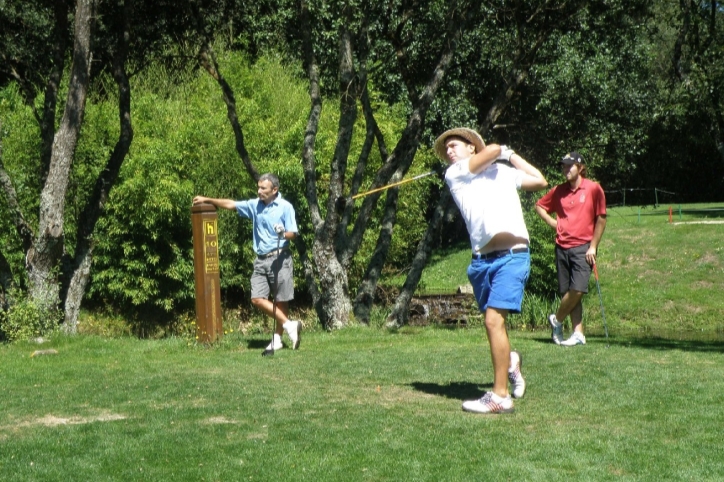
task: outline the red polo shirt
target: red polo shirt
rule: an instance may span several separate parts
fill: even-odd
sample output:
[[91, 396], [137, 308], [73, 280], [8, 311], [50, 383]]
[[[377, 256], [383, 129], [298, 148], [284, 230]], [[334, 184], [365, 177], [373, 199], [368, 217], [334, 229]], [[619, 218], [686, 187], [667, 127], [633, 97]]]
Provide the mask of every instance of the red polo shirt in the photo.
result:
[[550, 214], [555, 213], [557, 218], [556, 243], [564, 249], [568, 249], [586, 244], [592, 240], [596, 217], [606, 214], [606, 202], [603, 190], [598, 183], [583, 178], [579, 187], [573, 191], [568, 183], [561, 184], [553, 188], [536, 203]]

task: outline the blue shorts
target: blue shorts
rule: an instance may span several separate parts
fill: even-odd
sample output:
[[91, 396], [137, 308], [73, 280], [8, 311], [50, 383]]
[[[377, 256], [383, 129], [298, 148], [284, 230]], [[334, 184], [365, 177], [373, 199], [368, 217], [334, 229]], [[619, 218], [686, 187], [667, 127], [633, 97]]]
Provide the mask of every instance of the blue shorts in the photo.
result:
[[472, 285], [475, 297], [481, 312], [485, 312], [488, 307], [507, 310], [512, 313], [521, 313], [524, 289], [530, 273], [530, 255], [527, 251], [523, 253], [509, 254], [490, 260], [473, 259], [467, 270], [468, 278]]

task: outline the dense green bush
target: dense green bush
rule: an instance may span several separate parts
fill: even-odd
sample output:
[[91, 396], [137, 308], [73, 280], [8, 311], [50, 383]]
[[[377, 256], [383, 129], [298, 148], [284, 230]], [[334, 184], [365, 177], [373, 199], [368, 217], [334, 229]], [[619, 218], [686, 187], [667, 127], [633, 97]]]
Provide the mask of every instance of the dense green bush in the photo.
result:
[[56, 329], [63, 314], [57, 310], [41, 310], [19, 290], [11, 290], [8, 294], [9, 306], [7, 310], [0, 310], [0, 340], [14, 341], [19, 340], [26, 340], [35, 337], [48, 335]]
[[555, 263], [555, 231], [538, 216], [534, 208], [535, 202], [541, 197], [542, 193], [527, 193], [521, 195], [525, 219], [530, 238], [531, 260], [531, 273], [525, 290], [532, 295], [548, 298], [556, 297], [558, 289], [558, 284]]
[[[171, 76], [162, 66], [152, 66], [132, 77], [133, 142], [94, 234], [94, 261], [85, 306], [125, 314], [135, 325], [135, 332], [154, 333], [153, 323], [170, 326], [180, 313], [194, 310], [193, 257], [190, 218], [191, 201], [194, 195], [239, 199], [255, 198], [257, 189], [239, 157], [218, 84], [203, 70], [177, 71]], [[219, 59], [222, 71], [235, 93], [237, 111], [244, 133], [246, 147], [259, 172], [274, 172], [280, 176], [282, 195], [294, 204], [301, 233], [310, 247], [313, 240], [300, 154], [309, 108], [307, 84], [290, 73], [299, 71], [273, 56], [263, 57], [252, 63], [239, 53], [223, 53]], [[92, 182], [110, 155], [118, 135], [117, 108], [108, 79], [100, 77], [93, 86], [105, 95], [92, 94], [89, 99], [68, 192], [65, 224], [67, 252], [72, 255], [77, 215], [89, 196]], [[37, 214], [37, 185], [33, 185], [33, 173], [22, 166], [37, 163], [38, 129], [30, 111], [12, 86], [0, 91], [0, 104], [4, 117], [5, 160], [31, 221]], [[252, 262], [251, 223], [226, 210], [219, 213], [221, 286], [224, 304], [232, 306], [247, 303]], [[400, 272], [408, 265], [427, 226], [431, 195], [441, 186], [438, 179], [431, 177], [401, 186], [397, 222], [386, 270]], [[337, 138], [338, 102], [326, 99], [316, 145], [318, 193], [324, 209], [329, 168]], [[348, 274], [353, 294], [375, 247], [384, 201], [384, 194], [376, 209], [357, 256], [352, 261]], [[372, 94], [378, 125], [391, 151], [404, 128], [405, 108], [385, 105]], [[7, 216], [3, 216], [0, 241], [22, 286], [24, 254]], [[347, 170], [350, 179], [364, 140], [364, 119], [360, 117], [356, 126]], [[429, 150], [421, 148], [407, 176], [428, 172], [436, 161]], [[383, 161], [375, 147], [366, 171], [370, 176]], [[299, 262], [295, 281], [301, 299], [306, 289]]]
[[[256, 186], [245, 170], [237, 153], [219, 88], [205, 72], [189, 72], [183, 81], [160, 91], [155, 77], [163, 77], [164, 71], [151, 68], [134, 81], [133, 114], [135, 138], [108, 203], [106, 215], [98, 224], [92, 283], [89, 294], [94, 305], [111, 306], [124, 311], [143, 324], [150, 318], [167, 323], [179, 312], [193, 309], [194, 293], [190, 206], [194, 195], [239, 199], [256, 198]], [[300, 155], [309, 102], [306, 83], [292, 77], [278, 58], [266, 57], [252, 64], [239, 54], [226, 54], [220, 60], [222, 71], [235, 92], [237, 109], [248, 151], [259, 172], [275, 172], [280, 178], [282, 195], [294, 204], [301, 233], [311, 245], [312, 231], [304, 191], [305, 187]], [[228, 211], [219, 213], [221, 283], [223, 300], [228, 304], [243, 303], [248, 297], [252, 260], [251, 223]], [[409, 259], [426, 226], [424, 220], [430, 184], [425, 182], [403, 188], [400, 199], [401, 207], [390, 259], [390, 264], [403, 266]], [[329, 167], [336, 141], [337, 102], [326, 101], [316, 148], [320, 202], [324, 203]], [[358, 282], [371, 255], [379, 230], [378, 220], [373, 218], [360, 251], [349, 270], [352, 287]], [[396, 107], [379, 106], [378, 121], [388, 143], [393, 146], [403, 125], [403, 113]], [[362, 119], [355, 133], [350, 161], [350, 176], [363, 141], [364, 127]], [[427, 171], [434, 158], [424, 152], [413, 166], [411, 175]], [[301, 264], [297, 262], [296, 285], [301, 298], [306, 288], [302, 275]], [[368, 169], [372, 172], [382, 161], [376, 151]], [[376, 213], [381, 214], [383, 198]]]

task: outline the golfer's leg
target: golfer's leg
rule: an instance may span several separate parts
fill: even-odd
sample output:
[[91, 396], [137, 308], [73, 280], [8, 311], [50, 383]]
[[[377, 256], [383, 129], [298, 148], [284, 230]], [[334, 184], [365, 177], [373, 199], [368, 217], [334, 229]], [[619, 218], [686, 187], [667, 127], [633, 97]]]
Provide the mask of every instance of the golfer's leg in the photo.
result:
[[494, 381], [492, 391], [497, 395], [503, 397], [508, 397], [508, 371], [510, 363], [510, 345], [505, 324], [508, 310], [487, 307], [485, 314], [485, 326], [490, 346], [492, 362], [494, 371]]
[[[566, 292], [562, 298], [561, 303], [556, 313], [556, 319], [561, 322], [570, 314], [572, 314], [577, 305], [580, 305], [584, 293], [580, 291], [570, 289]], [[573, 317], [572, 320], [573, 323]], [[580, 324], [580, 318], [579, 321]]]
[[[275, 317], [276, 323], [275, 332], [280, 335], [283, 333], [283, 325], [288, 319], [288, 302], [277, 302]], [[274, 316], [274, 309], [272, 301], [264, 298], [252, 298], [251, 303], [264, 314], [271, 317]]]
[[570, 314], [573, 331], [583, 334], [582, 316], [583, 314], [582, 302], [579, 298], [579, 301], [573, 309]]

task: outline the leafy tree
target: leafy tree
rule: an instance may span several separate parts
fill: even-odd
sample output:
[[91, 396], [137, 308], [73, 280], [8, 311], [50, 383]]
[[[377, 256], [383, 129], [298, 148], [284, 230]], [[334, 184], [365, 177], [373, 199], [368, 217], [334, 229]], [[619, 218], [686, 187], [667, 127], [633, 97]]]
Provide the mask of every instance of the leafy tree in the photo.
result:
[[[464, 22], [464, 13], [470, 6], [469, 2], [400, 1], [382, 5], [354, 1], [340, 4], [301, 1], [292, 26], [290, 46], [300, 48], [309, 82], [311, 108], [304, 136], [302, 159], [305, 181], [304, 193], [311, 224], [311, 233], [303, 233], [298, 242], [305, 272], [305, 278], [321, 323], [329, 329], [342, 327], [352, 322], [349, 271], [375, 215], [380, 193], [365, 197], [357, 208], [351, 198], [363, 188], [366, 178], [372, 177], [371, 190], [402, 178], [409, 170], [418, 147], [427, 112], [449, 64]], [[408, 111], [407, 125], [390, 151], [375, 116], [375, 107], [371, 100], [369, 67], [376, 64], [378, 73], [388, 71], [403, 82]], [[237, 143], [237, 150], [252, 178], [258, 177], [258, 171], [248, 157], [232, 91], [221, 73], [210, 45], [209, 27], [203, 27], [207, 35], [199, 56], [202, 64], [221, 87]], [[324, 93], [333, 91], [340, 97], [337, 135], [328, 175], [322, 174], [318, 158], [318, 136]], [[397, 190], [386, 192], [381, 234], [363, 285], [368, 293], [362, 300], [369, 300], [388, 252], [398, 206]], [[355, 161], [351, 162], [354, 134], [360, 106], [364, 116], [365, 140]], [[375, 167], [373, 149], [376, 143], [380, 161]], [[439, 27], [441, 17], [446, 25], [441, 34]], [[331, 90], [335, 78], [337, 89]]]
[[[63, 115], [51, 143], [49, 134], [54, 130], [53, 120], [58, 78], [63, 69], [62, 58], [64, 54], [66, 32], [62, 31], [67, 13], [61, 1], [55, 12], [58, 29], [50, 40], [51, 44], [50, 50], [56, 52], [54, 64], [49, 77], [43, 114], [36, 116], [41, 126], [43, 144], [40, 171], [41, 186], [37, 232], [32, 228], [26, 219], [17, 200], [17, 195], [4, 166], [0, 165], [3, 179], [3, 190], [26, 254], [30, 298], [44, 314], [52, 318], [60, 299], [57, 275], [64, 249], [64, 211], [70, 168], [80, 132], [90, 79], [92, 26], [95, 13], [95, 2], [91, 0], [79, 0], [76, 6], [74, 18], [74, 42], [67, 98]], [[20, 83], [32, 99], [30, 88], [31, 80], [22, 78]], [[14, 73], [20, 76], [17, 69], [13, 69]]]
[[[481, 3], [481, 22], [474, 22], [462, 38], [461, 45], [450, 71], [451, 80], [444, 87], [432, 118], [430, 140], [451, 125], [477, 126], [477, 130], [487, 139], [503, 144], [513, 145], [526, 157], [545, 169], [545, 163], [535, 162], [558, 154], [571, 147], [561, 145], [559, 139], [571, 136], [557, 127], [561, 125], [576, 125], [584, 136], [590, 135], [597, 114], [596, 105], [577, 110], [571, 103], [571, 83], [588, 99], [596, 99], [590, 84], [605, 84], [608, 91], [614, 94], [616, 85], [605, 77], [613, 68], [618, 50], [605, 50], [596, 42], [611, 43], [622, 37], [629, 42], [622, 42], [629, 49], [633, 38], [620, 34], [643, 9], [644, 2], [601, 2], [594, 0], [566, 1], [532, 1], [511, 3], [492, 1]], [[398, 326], [406, 322], [411, 299], [432, 248], [431, 243], [445, 216], [456, 212], [446, 191], [442, 192], [426, 234], [418, 245], [415, 261], [388, 320], [389, 326]], [[606, 54], [589, 61], [588, 52], [597, 47]], [[624, 103], [613, 100], [605, 112], [613, 113]], [[541, 105], [541, 101], [549, 102], [552, 95], [557, 96], [552, 105]], [[586, 58], [588, 66], [570, 61]], [[540, 272], [548, 272], [543, 264]], [[596, 72], [588, 75], [586, 68]], [[574, 112], [580, 119], [574, 120]]]
[[[33, 111], [40, 131], [39, 162], [31, 162], [37, 168], [31, 177], [22, 169], [14, 174], [18, 182], [27, 177], [29, 182], [21, 184], [36, 191], [25, 203], [18, 194], [10, 172], [0, 163], [4, 198], [25, 255], [25, 266], [29, 299], [51, 318], [56, 310], [61, 310], [67, 331], [74, 331], [80, 306], [89, 278], [94, 244], [93, 233], [132, 140], [133, 134], [130, 113], [130, 90], [126, 68], [130, 52], [142, 52], [157, 45], [158, 38], [143, 37], [131, 47], [133, 33], [144, 30], [149, 18], [162, 24], [166, 16], [148, 17], [142, 1], [135, 5], [132, 0], [100, 5], [94, 0], [78, 0], [72, 12], [69, 2], [36, 3], [6, 2], [0, 12], [9, 29], [0, 36], [0, 42], [10, 47], [0, 80], [13, 80], [19, 85], [28, 106]], [[118, 90], [118, 127], [116, 144], [107, 151], [105, 162], [96, 158], [73, 169], [89, 93], [109, 94], [103, 79], [104, 71], [109, 74]], [[63, 113], [56, 128], [56, 120], [61, 88], [66, 90]], [[38, 109], [36, 98], [39, 90], [44, 92], [42, 108]], [[73, 183], [81, 180], [89, 182], [78, 189]], [[65, 57], [70, 54], [72, 62], [66, 70]], [[91, 59], [99, 60], [92, 69]], [[99, 79], [98, 85], [92, 85], [93, 79]], [[73, 26], [68, 25], [72, 14]], [[93, 91], [94, 86], [105, 90]]]

